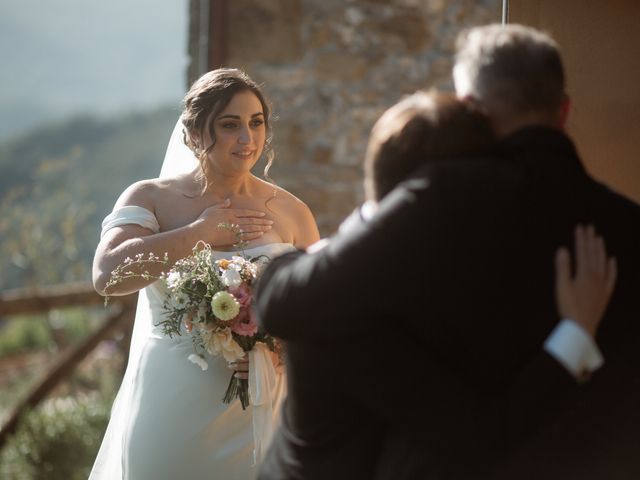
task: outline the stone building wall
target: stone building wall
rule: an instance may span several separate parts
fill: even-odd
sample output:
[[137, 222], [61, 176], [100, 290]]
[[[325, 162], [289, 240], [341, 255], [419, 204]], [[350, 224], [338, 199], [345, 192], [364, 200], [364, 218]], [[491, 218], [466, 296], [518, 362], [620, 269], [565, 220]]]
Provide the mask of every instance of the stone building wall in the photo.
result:
[[277, 119], [273, 122], [276, 159], [270, 173], [275, 182], [294, 193], [308, 204], [313, 211], [323, 236], [332, 233], [340, 222], [362, 199], [362, 161], [370, 129], [381, 113], [403, 95], [422, 88], [451, 88], [450, 72], [456, 37], [460, 30], [469, 26], [500, 21], [502, 1], [495, 0], [229, 0], [228, 5], [226, 66], [241, 68], [263, 85]]

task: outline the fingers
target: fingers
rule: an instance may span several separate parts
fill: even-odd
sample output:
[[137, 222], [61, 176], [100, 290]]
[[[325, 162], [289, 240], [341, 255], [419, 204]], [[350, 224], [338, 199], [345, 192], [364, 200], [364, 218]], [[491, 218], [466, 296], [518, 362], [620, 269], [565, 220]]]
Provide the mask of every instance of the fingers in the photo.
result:
[[607, 294], [607, 300], [611, 297], [614, 289], [617, 277], [617, 261], [615, 257], [613, 257], [608, 260], [607, 265], [605, 277], [605, 287]]
[[562, 318], [570, 318], [574, 315], [573, 300], [572, 293], [573, 295], [571, 272], [571, 258], [567, 248], [561, 247], [556, 251], [555, 260], [556, 277], [555, 286], [556, 300], [558, 312]]
[[[574, 320], [586, 330], [590, 335], [594, 336], [601, 322], [614, 289], [617, 275], [617, 264], [615, 258], [608, 258], [604, 239], [597, 234], [593, 225], [577, 226], [575, 230], [575, 250], [576, 266], [573, 278], [569, 273], [568, 287], [563, 291], [558, 284], [557, 297], [559, 308], [561, 312]], [[563, 263], [565, 259], [557, 258], [557, 280], [566, 282], [566, 274]], [[558, 252], [557, 257], [561, 256]]]
[[243, 242], [247, 242], [259, 239], [273, 228], [274, 221], [265, 217], [265, 213], [261, 211], [246, 209], [228, 208], [230, 204], [227, 198], [224, 203], [207, 208], [200, 216], [209, 224], [213, 223], [217, 228], [217, 232], [212, 235], [211, 243], [219, 246], [233, 245]]
[[602, 237], [596, 235], [595, 229], [593, 225], [589, 225], [586, 230], [586, 236], [585, 240], [589, 263], [588, 264], [589, 269], [600, 275], [604, 276], [606, 268], [606, 250], [604, 241]]
[[239, 241], [250, 241], [259, 238], [267, 232], [272, 229], [272, 225], [244, 225], [237, 233]]
[[216, 204], [209, 208], [221, 209], [225, 209], [238, 218], [261, 218], [266, 216], [266, 212], [256, 210], [248, 209], [230, 209], [231, 204], [230, 199], [226, 198], [222, 203]]
[[273, 225], [274, 222], [272, 220], [268, 219], [249, 217], [236, 217], [239, 219], [235, 223], [242, 227], [246, 225]]
[[[246, 218], [239, 220], [235, 220], [231, 222], [220, 222], [217, 225], [219, 231], [227, 232], [227, 236], [226, 238], [234, 243], [251, 241], [259, 238], [273, 228], [273, 221], [268, 219]], [[221, 238], [216, 239], [220, 245], [221, 243]]]
[[575, 229], [575, 246], [576, 268], [576, 276], [584, 275], [587, 266], [589, 262], [589, 255], [587, 243], [587, 233], [585, 229], [582, 225], [577, 225]]
[[250, 241], [261, 237], [265, 233], [271, 230], [274, 223], [272, 220], [252, 217], [239, 217], [233, 223], [238, 226], [240, 239], [244, 241]]
[[245, 234], [250, 234], [256, 232], [266, 232], [272, 229], [272, 225], [260, 225], [246, 224], [248, 225], [243, 225], [239, 226], [239, 233]]
[[263, 217], [267, 214], [266, 213], [261, 211], [246, 209], [234, 209], [230, 211], [232, 211], [234, 215], [238, 218], [252, 217], [256, 217], [258, 218]]
[[606, 245], [604, 239], [596, 233], [593, 225], [589, 225], [585, 228], [580, 226], [576, 230], [576, 240], [577, 276], [589, 274], [594, 278], [601, 279], [606, 286], [610, 282], [615, 283], [615, 278], [617, 271], [616, 261], [610, 262], [614, 259], [607, 259]]
[[581, 276], [589, 274], [605, 278], [608, 263], [604, 239], [596, 234], [595, 228], [591, 225], [584, 227], [580, 225], [576, 227], [575, 236], [576, 264], [576, 276]]
[[249, 241], [257, 239], [272, 229], [273, 222], [272, 220], [255, 218], [245, 218], [237, 220], [237, 224], [239, 228], [238, 234], [241, 241]]
[[556, 284], [558, 289], [561, 290], [568, 287], [571, 282], [571, 260], [569, 252], [566, 248], [562, 247], [557, 250], [555, 259], [556, 271]]
[[240, 235], [240, 240], [243, 241], [248, 241], [246, 242], [260, 238], [264, 235], [265, 231], [256, 231], [254, 232], [242, 232], [238, 235]]

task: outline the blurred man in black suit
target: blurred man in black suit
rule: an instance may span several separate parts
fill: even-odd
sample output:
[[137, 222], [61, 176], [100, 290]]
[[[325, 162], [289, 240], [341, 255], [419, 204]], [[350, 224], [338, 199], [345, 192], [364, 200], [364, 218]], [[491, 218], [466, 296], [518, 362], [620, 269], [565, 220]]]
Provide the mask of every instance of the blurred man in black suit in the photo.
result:
[[[640, 462], [634, 458], [640, 436], [640, 321], [640, 207], [588, 176], [563, 128], [568, 110], [562, 65], [557, 46], [548, 36], [523, 26], [496, 26], [475, 28], [462, 37], [454, 73], [457, 94], [487, 114], [500, 141], [492, 152], [431, 157], [381, 200], [374, 215], [363, 207], [323, 249], [312, 254], [294, 253], [275, 260], [262, 277], [257, 294], [260, 319], [268, 330], [288, 341], [289, 398], [284, 409], [283, 424], [262, 469], [262, 478], [479, 478], [501, 475], [505, 478], [628, 478], [640, 478]], [[594, 224], [620, 265], [619, 282], [597, 339], [607, 363], [587, 382], [590, 373], [603, 363], [592, 340], [598, 322], [577, 322], [557, 317], [553, 292], [553, 257], [559, 245], [571, 245], [575, 224]]]

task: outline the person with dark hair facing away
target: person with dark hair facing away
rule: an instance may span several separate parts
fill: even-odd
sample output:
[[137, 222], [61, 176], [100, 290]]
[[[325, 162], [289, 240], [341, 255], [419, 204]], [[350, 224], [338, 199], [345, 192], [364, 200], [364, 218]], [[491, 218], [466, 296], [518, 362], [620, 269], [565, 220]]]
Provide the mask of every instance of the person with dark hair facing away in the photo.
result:
[[[489, 119], [472, 104], [436, 92], [417, 92], [387, 110], [373, 128], [365, 160], [365, 191], [368, 202], [344, 222], [335, 238], [308, 248], [309, 253], [293, 252], [280, 257], [266, 270], [258, 287], [258, 314], [266, 329], [287, 340], [288, 397], [283, 407], [283, 420], [261, 469], [260, 479], [484, 478], [496, 453], [506, 450], [505, 442], [527, 435], [536, 419], [546, 420], [545, 404], [554, 397], [553, 388], [568, 389], [575, 379], [563, 364], [562, 348], [546, 348], [541, 340], [525, 362], [510, 368], [507, 380], [491, 378], [495, 372], [485, 372], [484, 357], [518, 348], [516, 336], [512, 346], [506, 341], [521, 318], [526, 322], [528, 313], [523, 305], [503, 312], [509, 301], [499, 297], [529, 287], [515, 282], [519, 272], [510, 271], [497, 254], [509, 248], [483, 224], [463, 224], [458, 237], [448, 237], [466, 210], [458, 203], [470, 199], [485, 207], [493, 205], [487, 174], [470, 186], [460, 182], [459, 199], [452, 205], [440, 203], [441, 198], [449, 200], [440, 188], [461, 170], [473, 176], [482, 173], [484, 157], [496, 144]], [[614, 287], [616, 262], [606, 259], [604, 244], [591, 227], [575, 230], [578, 268], [572, 277], [568, 250], [561, 248], [556, 252], [558, 311], [548, 313], [550, 324], [562, 319], [595, 331]], [[500, 324], [501, 332], [491, 324], [491, 317], [509, 314], [510, 325]], [[557, 343], [559, 337], [549, 329], [547, 343]], [[555, 275], [545, 280], [552, 291]], [[494, 276], [493, 267], [506, 277]], [[546, 260], [553, 265], [553, 251]], [[454, 249], [464, 244], [468, 251]]]
[[447, 158], [454, 159], [489, 151], [495, 145], [495, 136], [486, 116], [470, 104], [460, 101], [453, 95], [432, 90], [428, 92], [417, 92], [404, 98], [386, 111], [376, 123], [371, 133], [364, 164], [364, 175], [365, 195], [367, 199], [379, 201], [401, 182], [405, 180], [423, 164]]

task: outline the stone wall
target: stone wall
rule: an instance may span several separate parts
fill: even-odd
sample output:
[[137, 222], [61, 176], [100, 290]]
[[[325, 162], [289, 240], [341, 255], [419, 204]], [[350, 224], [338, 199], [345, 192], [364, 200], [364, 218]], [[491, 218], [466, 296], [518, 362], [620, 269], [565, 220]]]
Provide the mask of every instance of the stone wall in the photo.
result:
[[329, 235], [344, 217], [362, 200], [362, 161], [370, 129], [380, 114], [403, 95], [422, 88], [451, 88], [450, 72], [456, 37], [460, 30], [468, 26], [499, 21], [501, 14], [500, 0], [232, 0], [228, 4], [227, 43], [227, 66], [242, 68], [263, 85], [277, 118], [273, 121], [276, 156], [270, 175], [280, 185], [294, 193], [307, 203], [314, 213], [322, 234]]

